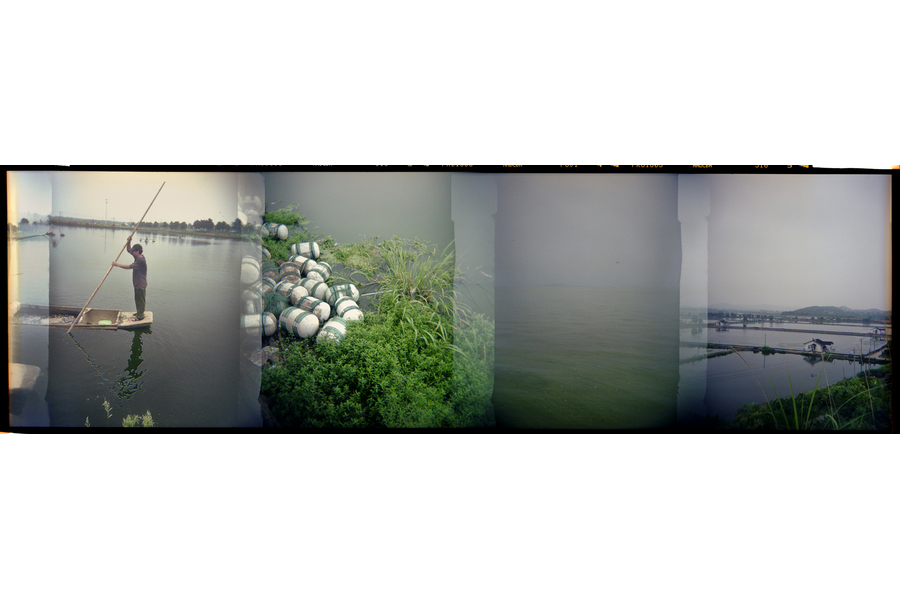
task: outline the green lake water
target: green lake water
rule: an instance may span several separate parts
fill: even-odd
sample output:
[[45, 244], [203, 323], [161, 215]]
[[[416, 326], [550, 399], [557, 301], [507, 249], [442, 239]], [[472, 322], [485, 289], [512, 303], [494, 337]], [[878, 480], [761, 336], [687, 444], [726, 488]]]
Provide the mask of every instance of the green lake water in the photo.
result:
[[678, 318], [678, 292], [670, 290], [611, 290], [570, 287], [496, 287], [495, 371], [493, 401], [498, 428], [619, 430], [669, 427], [675, 425], [679, 375]]

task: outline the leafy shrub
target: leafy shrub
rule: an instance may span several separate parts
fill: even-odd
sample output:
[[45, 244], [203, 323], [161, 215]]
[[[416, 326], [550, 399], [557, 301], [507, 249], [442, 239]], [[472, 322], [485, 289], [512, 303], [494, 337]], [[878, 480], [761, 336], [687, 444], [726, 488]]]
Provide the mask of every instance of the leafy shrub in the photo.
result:
[[285, 210], [280, 210], [276, 211], [270, 211], [265, 213], [263, 218], [264, 222], [283, 224], [289, 227], [297, 225], [301, 220], [302, 216], [301, 214]]
[[[380, 305], [380, 314], [368, 313], [364, 321], [349, 323], [346, 338], [339, 344], [289, 339], [282, 346], [283, 363], [263, 369], [262, 391], [273, 400], [273, 413], [284, 427], [438, 428], [443, 427], [480, 427], [493, 425], [489, 375], [485, 369], [488, 353], [485, 344], [482, 363], [459, 351], [455, 362], [453, 345], [426, 335], [435, 324], [435, 313], [414, 304], [407, 299]], [[469, 334], [473, 338], [487, 335], [483, 329]]]

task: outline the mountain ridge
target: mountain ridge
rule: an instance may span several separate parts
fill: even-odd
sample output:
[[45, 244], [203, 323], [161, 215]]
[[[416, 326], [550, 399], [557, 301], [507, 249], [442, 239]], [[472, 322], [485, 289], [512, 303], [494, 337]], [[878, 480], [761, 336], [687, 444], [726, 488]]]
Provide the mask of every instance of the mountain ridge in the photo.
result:
[[814, 305], [795, 310], [782, 312], [782, 315], [793, 316], [842, 317], [860, 318], [881, 319], [891, 315], [891, 312], [873, 308], [867, 309], [854, 309], [844, 306], [839, 307]]

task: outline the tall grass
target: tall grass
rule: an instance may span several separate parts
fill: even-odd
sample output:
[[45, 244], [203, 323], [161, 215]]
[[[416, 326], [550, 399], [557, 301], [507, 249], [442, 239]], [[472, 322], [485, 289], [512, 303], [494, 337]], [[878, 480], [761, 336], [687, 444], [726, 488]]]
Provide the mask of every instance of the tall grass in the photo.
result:
[[[395, 236], [391, 239], [379, 241], [377, 237], [364, 240], [360, 243], [346, 244], [330, 249], [329, 255], [348, 269], [347, 275], [335, 276], [338, 281], [353, 283], [366, 295], [375, 295], [380, 300], [406, 298], [413, 304], [432, 311], [441, 317], [458, 320], [465, 325], [470, 324], [474, 312], [456, 289], [456, 283], [467, 284], [467, 275], [456, 270], [454, 242], [449, 243], [442, 251], [415, 238], [405, 240]], [[438, 337], [447, 341], [451, 340], [450, 332], [443, 323], [435, 322], [435, 332]]]
[[[790, 399], [780, 397], [770, 377], [766, 375], [774, 392], [774, 400], [769, 401], [764, 392], [765, 403], [758, 407], [759, 414], [772, 419], [772, 424], [776, 430], [799, 431], [818, 429], [845, 430], [862, 428], [863, 422], [867, 417], [871, 417], [873, 428], [877, 429], [875, 402], [871, 392], [884, 387], [874, 388], [870, 384], [868, 375], [863, 371], [864, 389], [844, 400], [840, 405], [836, 405], [832, 387], [828, 381], [824, 365], [812, 391], [798, 395], [794, 393], [789, 371], [788, 378], [790, 393]], [[869, 410], [863, 414], [844, 416], [844, 407], [856, 401], [861, 395], [866, 397]], [[827, 398], [816, 406], [816, 398], [823, 375], [826, 381], [823, 391]], [[735, 352], [745, 365], [750, 368], [739, 352]], [[747, 405], [741, 409], [747, 415]], [[763, 391], [758, 379], [754, 377]]]

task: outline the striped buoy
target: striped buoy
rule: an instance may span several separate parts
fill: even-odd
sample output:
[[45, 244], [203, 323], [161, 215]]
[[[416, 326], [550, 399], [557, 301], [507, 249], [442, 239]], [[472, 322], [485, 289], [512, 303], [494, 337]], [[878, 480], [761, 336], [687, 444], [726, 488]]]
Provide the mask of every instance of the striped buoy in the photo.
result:
[[282, 240], [286, 240], [289, 236], [289, 231], [286, 225], [275, 223], [264, 223], [263, 228], [266, 233], [266, 237], [277, 237]]
[[360, 293], [354, 284], [340, 284], [330, 288], [329, 293], [325, 298], [330, 304], [334, 305], [335, 302], [342, 297], [348, 297], [353, 298], [354, 302], [358, 302], [360, 297]]
[[302, 271], [305, 277], [311, 270], [317, 266], [317, 262], [313, 259], [309, 259], [304, 263]]
[[299, 254], [316, 260], [320, 255], [318, 243], [314, 242], [300, 242], [292, 245], [290, 250], [292, 254]]
[[276, 285], [276, 291], [287, 297], [290, 301], [292, 305], [297, 306], [301, 299], [309, 296], [309, 291], [304, 287], [296, 283], [283, 281]]
[[323, 323], [328, 320], [331, 315], [331, 308], [329, 304], [321, 300], [316, 299], [312, 296], [307, 296], [300, 299], [299, 303], [296, 304], [297, 307], [313, 314], [319, 319], [320, 323]]
[[306, 271], [307, 278], [320, 280], [323, 282], [327, 281], [331, 274], [331, 268], [327, 263], [321, 262]]
[[334, 309], [334, 314], [348, 321], [359, 321], [363, 320], [364, 316], [356, 302], [349, 297], [342, 297], [335, 302]]
[[241, 321], [242, 327], [245, 333], [250, 336], [257, 337], [262, 335], [262, 316], [259, 312], [255, 314], [246, 314], [241, 317]]
[[298, 263], [292, 262], [283, 262], [279, 268], [279, 281], [286, 275], [290, 274], [298, 276], [298, 278], [302, 276], [301, 267]]
[[333, 317], [328, 321], [327, 321], [317, 335], [317, 341], [332, 340], [339, 343], [344, 339], [346, 335], [347, 321], [340, 317]]
[[279, 319], [279, 326], [285, 331], [304, 339], [313, 336], [319, 328], [319, 320], [312, 314], [297, 307], [290, 307], [283, 310]]
[[273, 335], [277, 329], [277, 321], [272, 313], [266, 312], [242, 316], [242, 322], [245, 332], [249, 335], [254, 336], [267, 337]]
[[302, 279], [299, 275], [293, 274], [286, 274], [281, 277], [280, 278], [279, 282], [283, 282], [295, 284], [299, 284], [300, 280]]
[[244, 315], [257, 315], [261, 313], [263, 308], [263, 301], [264, 295], [258, 290], [254, 288], [244, 290], [242, 293], [243, 311]]
[[278, 321], [274, 314], [267, 312], [263, 312], [261, 316], [262, 326], [262, 332], [265, 337], [271, 336], [277, 331]]
[[269, 277], [264, 277], [261, 281], [261, 291], [264, 295], [270, 293], [274, 291], [277, 284], [277, 282]]
[[261, 275], [260, 264], [256, 259], [250, 256], [244, 256], [242, 259], [241, 274], [241, 282], [245, 285], [249, 285], [259, 280]]
[[305, 278], [300, 280], [299, 284], [302, 285], [308, 289], [311, 295], [320, 300], [324, 300], [326, 295], [328, 292], [328, 286], [324, 283], [309, 278]]
[[309, 269], [317, 265], [316, 261], [308, 257], [294, 254], [289, 257], [288, 261], [298, 265], [298, 267], [304, 276]]

